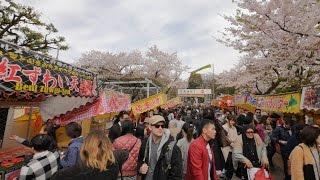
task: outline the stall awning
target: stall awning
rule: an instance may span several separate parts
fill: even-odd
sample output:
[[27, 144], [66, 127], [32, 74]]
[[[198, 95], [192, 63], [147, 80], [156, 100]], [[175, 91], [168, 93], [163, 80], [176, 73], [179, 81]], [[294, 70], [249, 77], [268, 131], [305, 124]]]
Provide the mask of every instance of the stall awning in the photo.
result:
[[66, 113], [73, 110], [74, 109], [87, 104], [93, 102], [95, 98], [74, 97], [69, 97], [53, 96], [54, 97], [49, 97], [47, 100], [40, 103], [40, 110], [41, 116], [44, 121], [46, 121], [50, 119], [54, 119], [56, 117]]
[[53, 118], [54, 121], [58, 124], [64, 125], [70, 122], [78, 121], [105, 114], [108, 113], [119, 112], [125, 110], [129, 110], [131, 106], [131, 99], [130, 95], [125, 94], [113, 91], [106, 91], [101, 93], [100, 92], [100, 96], [92, 102], [78, 108], [76, 108], [69, 112], [67, 112], [59, 116]]

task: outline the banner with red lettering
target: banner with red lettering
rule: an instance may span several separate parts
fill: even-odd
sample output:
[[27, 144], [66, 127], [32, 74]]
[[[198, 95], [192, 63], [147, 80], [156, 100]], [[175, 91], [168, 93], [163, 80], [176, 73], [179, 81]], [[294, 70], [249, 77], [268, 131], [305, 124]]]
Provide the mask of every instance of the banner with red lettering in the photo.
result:
[[131, 99], [130, 95], [114, 91], [107, 91], [105, 92], [101, 92], [99, 98], [97, 98], [94, 102], [73, 110], [72, 111], [58, 117], [54, 119], [57, 124], [65, 125], [71, 122], [79, 121], [83, 120], [100, 115], [110, 113], [130, 110], [131, 104]]
[[26, 50], [22, 48], [0, 40], [0, 100], [13, 98], [29, 99], [33, 99], [41, 95], [49, 96], [53, 95], [70, 96], [92, 97], [96, 95], [96, 87], [95, 76], [92, 72], [87, 71], [38, 53]]
[[148, 98], [140, 100], [132, 104], [132, 111], [134, 115], [139, 114], [140, 114], [149, 110], [153, 109], [166, 103], [167, 101], [167, 95], [162, 93], [161, 93], [151, 96]]
[[127, 94], [121, 93], [114, 91], [107, 91], [102, 93], [104, 93], [104, 95], [102, 95], [102, 103], [103, 109], [102, 114], [114, 112], [126, 111], [130, 110], [131, 104], [131, 96]]
[[161, 106], [161, 108], [166, 109], [174, 108], [175, 107], [180, 104], [182, 104], [181, 98], [180, 97], [176, 97], [174, 98], [173, 98], [167, 101], [165, 104]]

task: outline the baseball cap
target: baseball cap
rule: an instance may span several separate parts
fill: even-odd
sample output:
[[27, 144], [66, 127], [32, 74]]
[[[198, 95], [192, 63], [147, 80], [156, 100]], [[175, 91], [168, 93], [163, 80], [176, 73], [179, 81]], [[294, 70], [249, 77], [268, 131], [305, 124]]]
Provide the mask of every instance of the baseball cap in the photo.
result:
[[149, 123], [150, 125], [154, 125], [160, 122], [165, 122], [165, 120], [163, 116], [159, 115], [155, 115], [150, 118], [149, 119]]

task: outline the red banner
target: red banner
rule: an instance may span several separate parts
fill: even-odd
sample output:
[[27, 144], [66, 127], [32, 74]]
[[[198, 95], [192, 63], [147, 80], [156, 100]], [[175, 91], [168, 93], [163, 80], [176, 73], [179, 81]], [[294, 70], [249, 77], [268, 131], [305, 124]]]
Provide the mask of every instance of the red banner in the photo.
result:
[[129, 95], [116, 92], [112, 91], [108, 91], [106, 92], [102, 92], [97, 100], [94, 102], [73, 110], [70, 112], [54, 119], [55, 120], [57, 124], [65, 125], [71, 122], [79, 121], [90, 118], [95, 116], [113, 112], [119, 112], [125, 110], [129, 110], [131, 105], [131, 98]]

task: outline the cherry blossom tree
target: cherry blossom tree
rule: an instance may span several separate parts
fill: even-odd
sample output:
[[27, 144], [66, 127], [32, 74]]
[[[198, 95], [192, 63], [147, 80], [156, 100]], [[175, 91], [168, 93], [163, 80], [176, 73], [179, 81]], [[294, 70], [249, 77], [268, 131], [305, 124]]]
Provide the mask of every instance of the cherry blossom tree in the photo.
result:
[[94, 50], [85, 53], [84, 52], [75, 64], [81, 67], [92, 71], [98, 73], [98, 78], [105, 81], [112, 80], [127, 80], [139, 78], [148, 78], [155, 81], [165, 87], [167, 86], [172, 87], [175, 83], [180, 82], [180, 75], [188, 68], [183, 65], [176, 52], [172, 53], [169, 53], [159, 50], [157, 46], [153, 46], [148, 49], [147, 52], [143, 53], [137, 50], [132, 52], [124, 52], [116, 53], [96, 51]]
[[241, 90], [245, 90], [261, 94], [267, 94], [276, 92], [280, 90], [299, 90], [302, 86], [318, 82], [319, 81], [320, 43], [320, 4], [315, 0], [306, 0], [302, 1], [292, 0], [270, 0], [266, 1], [254, 0], [239, 0], [234, 2], [239, 6], [235, 16], [225, 16], [225, 19], [230, 22], [230, 26], [226, 28], [222, 33], [224, 38], [218, 40], [220, 42], [239, 51], [243, 55], [238, 65], [234, 68], [227, 72], [220, 74], [217, 80], [226, 86], [234, 86]]
[[91, 51], [82, 54], [82, 56], [77, 60], [76, 65], [94, 72], [98, 73], [98, 78], [105, 80], [117, 80], [124, 79], [129, 77], [134, 78], [138, 78], [141, 73], [143, 64], [143, 60], [141, 52], [137, 51], [129, 52], [131, 53], [122, 52], [115, 54], [114, 53], [91, 50]]
[[177, 52], [171, 53], [164, 52], [160, 50], [159, 50], [157, 46], [152, 46], [154, 47], [150, 47], [146, 53], [145, 60], [144, 58], [145, 64], [146, 76], [152, 79], [154, 79], [158, 81], [163, 84], [171, 86], [179, 80], [182, 73], [188, 69], [188, 67], [184, 65], [180, 59], [179, 60]]

